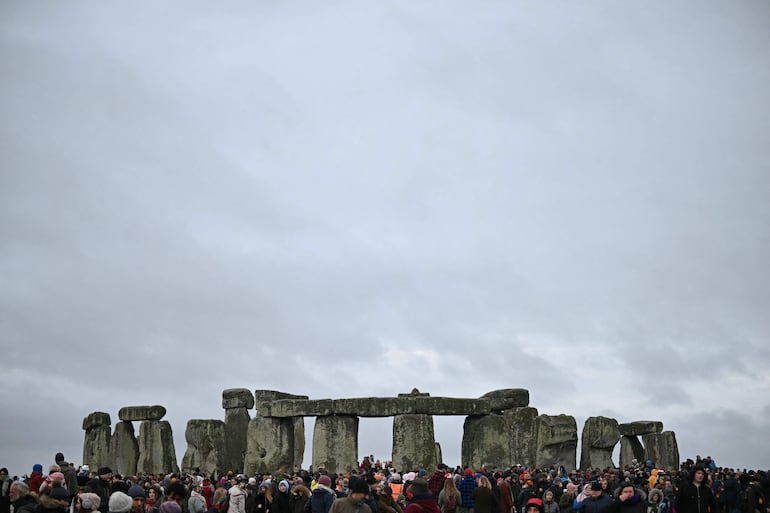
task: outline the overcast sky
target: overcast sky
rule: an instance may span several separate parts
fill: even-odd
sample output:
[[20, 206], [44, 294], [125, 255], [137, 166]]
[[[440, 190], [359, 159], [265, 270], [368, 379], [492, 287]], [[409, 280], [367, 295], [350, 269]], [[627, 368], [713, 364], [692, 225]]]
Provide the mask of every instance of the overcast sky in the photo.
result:
[[[770, 2], [736, 2], [463, 2], [351, 2], [1, 2], [0, 7], [0, 387], [0, 465], [22, 475], [36, 463], [51, 464], [56, 451], [82, 464], [82, 418], [94, 411], [109, 412], [115, 424], [121, 406], [163, 404], [175, 434], [177, 458], [181, 463], [187, 419], [224, 418], [220, 393], [226, 388], [272, 389], [319, 398], [394, 396], [416, 387], [435, 396], [476, 397], [497, 388], [526, 387], [539, 413], [575, 415], [580, 431], [587, 416], [659, 420], [676, 433], [682, 458], [711, 455], [723, 466], [770, 468], [770, 215]], [[358, 453], [390, 457], [392, 419], [363, 420]], [[463, 418], [436, 419], [436, 432], [447, 463], [459, 465]], [[313, 422], [308, 419], [308, 466]]]

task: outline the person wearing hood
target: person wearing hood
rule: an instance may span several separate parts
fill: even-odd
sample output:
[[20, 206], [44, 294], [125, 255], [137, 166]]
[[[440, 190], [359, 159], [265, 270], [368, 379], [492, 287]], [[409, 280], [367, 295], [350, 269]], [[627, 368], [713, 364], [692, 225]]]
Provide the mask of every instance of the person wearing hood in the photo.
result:
[[291, 490], [291, 513], [304, 513], [305, 506], [309, 500], [311, 493], [309, 489], [302, 484], [295, 484]]
[[664, 498], [662, 490], [657, 488], [653, 488], [649, 493], [648, 497], [647, 506], [647, 513], [660, 513], [661, 507]]
[[40, 487], [44, 481], [44, 477], [42, 473], [43, 468], [41, 464], [33, 464], [33, 470], [29, 477], [28, 484], [31, 492], [38, 495]]
[[247, 479], [243, 475], [238, 475], [236, 479], [236, 484], [231, 486], [228, 490], [229, 500], [229, 504], [228, 513], [246, 513], [246, 493], [244, 489]]
[[711, 489], [706, 482], [706, 473], [703, 467], [695, 466], [689, 477], [688, 481], [683, 482], [675, 500], [675, 505], [677, 513], [709, 513], [715, 511], [715, 503], [713, 494]]
[[369, 486], [363, 479], [351, 479], [349, 491], [349, 495], [343, 498], [338, 499], [333, 502], [331, 507], [328, 513], [373, 513], [366, 501], [370, 491]]
[[544, 513], [560, 513], [560, 508], [558, 503], [555, 498], [555, 495], [553, 491], [549, 489], [544, 493], [543, 500], [543, 509]]
[[291, 506], [290, 485], [289, 483], [285, 478], [278, 483], [278, 490], [272, 501], [270, 509], [271, 513], [291, 513], [292, 505]]
[[42, 494], [39, 497], [39, 502], [35, 513], [66, 513], [69, 511], [70, 501], [70, 495], [66, 487], [63, 484], [51, 487], [48, 493]]
[[15, 481], [10, 485], [9, 496], [14, 513], [35, 513], [38, 503], [38, 501], [36, 497], [30, 493], [31, 491], [30, 487], [24, 481]]
[[615, 499], [605, 511], [608, 513], [646, 513], [647, 504], [646, 503], [646, 495], [641, 489], [637, 489], [633, 483], [629, 481], [625, 481], [617, 488], [614, 494]]
[[429, 488], [428, 480], [420, 478], [416, 478], [412, 483], [410, 488], [412, 497], [404, 513], [441, 513], [435, 498]]
[[306, 502], [304, 512], [307, 513], [329, 513], [330, 510], [336, 498], [336, 494], [331, 488], [331, 479], [328, 475], [323, 475], [318, 478], [316, 487], [313, 490], [311, 494], [310, 499]]
[[601, 483], [597, 481], [592, 481], [587, 487], [585, 498], [580, 494], [573, 504], [574, 511], [581, 513], [603, 513], [609, 506], [612, 502], [610, 496], [603, 492]]

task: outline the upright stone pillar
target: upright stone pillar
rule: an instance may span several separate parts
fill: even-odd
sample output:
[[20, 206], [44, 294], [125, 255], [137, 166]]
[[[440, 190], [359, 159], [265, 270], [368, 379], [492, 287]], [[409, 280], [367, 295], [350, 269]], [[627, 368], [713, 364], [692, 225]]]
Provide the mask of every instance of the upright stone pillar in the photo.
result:
[[574, 417], [565, 415], [552, 416], [548, 415], [541, 415], [536, 418], [537, 443], [536, 466], [542, 469], [563, 465], [566, 469], [576, 469], [577, 436], [577, 425]]
[[652, 460], [657, 468], [663, 468], [666, 470], [676, 470], [679, 466], [679, 454], [677, 442], [673, 431], [665, 431], [661, 433], [653, 433], [642, 435], [642, 440], [645, 451], [645, 460]]
[[222, 405], [225, 410], [225, 465], [224, 472], [231, 470], [237, 474], [243, 470], [247, 446], [247, 435], [249, 423], [251, 419], [248, 410], [254, 407], [254, 395], [247, 389], [228, 389], [223, 391]]
[[435, 469], [438, 463], [436, 459], [435, 440], [433, 416], [424, 414], [407, 414], [393, 416], [393, 437], [392, 458], [394, 466], [398, 469], [413, 469], [418, 468]]
[[139, 454], [139, 447], [138, 442], [135, 436], [133, 425], [131, 421], [121, 421], [116, 426], [113, 434], [111, 440], [110, 450], [112, 458], [112, 463], [111, 467], [114, 472], [124, 475], [135, 475], [136, 473]]
[[638, 437], [634, 436], [622, 435], [620, 441], [620, 450], [619, 467], [624, 468], [628, 465], [632, 465], [633, 461], [642, 462], [645, 460], [645, 451]]
[[[299, 466], [303, 462], [305, 447], [305, 435], [304, 416], [293, 417], [294, 441], [293, 445], [294, 453], [291, 458], [295, 465]], [[271, 390], [258, 389], [254, 391], [255, 405], [258, 412], [262, 404], [277, 400], [289, 399], [300, 400], [308, 400], [309, 396], [291, 394], [283, 392]]]
[[139, 458], [137, 464], [137, 473], [160, 474], [179, 471], [177, 463], [171, 427], [168, 421], [146, 420], [141, 422], [139, 432]]
[[510, 452], [511, 456], [510, 461], [513, 464], [520, 464], [526, 467], [535, 467], [537, 444], [537, 434], [535, 421], [538, 416], [538, 411], [535, 407], [516, 407], [506, 411], [505, 415], [509, 427], [508, 430], [510, 437]]
[[225, 468], [224, 459], [225, 437], [225, 425], [223, 421], [214, 419], [206, 420], [197, 419], [188, 421], [185, 432], [185, 437], [187, 444], [187, 448], [182, 460], [182, 472], [192, 473], [196, 467], [205, 475], [216, 474]]
[[344, 415], [317, 416], [314, 430], [312, 451], [314, 469], [326, 468], [328, 472], [344, 473], [357, 467], [358, 441], [358, 429], [359, 421], [358, 416]]
[[509, 467], [511, 463], [511, 452], [509, 426], [506, 417], [499, 415], [493, 415], [470, 416], [466, 417], [463, 429], [463, 437], [461, 451], [461, 465], [469, 465], [473, 468], [479, 468], [483, 465], [487, 468], [502, 468]]
[[295, 417], [284, 418], [264, 417], [258, 416], [251, 420], [248, 426], [246, 454], [244, 464], [244, 473], [250, 475], [271, 473], [281, 469], [289, 473], [297, 462], [293, 459], [295, 453], [294, 448], [295, 434], [294, 436]]
[[101, 467], [110, 465], [113, 462], [110, 454], [111, 436], [111, 419], [109, 414], [104, 412], [93, 412], [84, 418], [82, 427], [85, 432], [83, 451], [83, 464], [88, 465], [95, 470]]
[[580, 469], [586, 471], [590, 469], [604, 469], [608, 467], [615, 468], [612, 459], [612, 453], [620, 438], [620, 434], [617, 420], [601, 416], [596, 417], [589, 417], [585, 422], [581, 438], [581, 458]]

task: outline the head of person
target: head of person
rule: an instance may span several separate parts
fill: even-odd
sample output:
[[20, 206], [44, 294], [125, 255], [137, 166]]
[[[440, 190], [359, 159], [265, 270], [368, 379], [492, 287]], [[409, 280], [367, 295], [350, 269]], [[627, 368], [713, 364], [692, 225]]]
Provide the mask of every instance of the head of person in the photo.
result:
[[87, 513], [92, 512], [98, 510], [101, 502], [101, 498], [97, 494], [89, 492], [83, 492], [78, 495], [78, 499], [76, 502], [76, 506], [79, 507], [79, 511], [83, 513]]
[[544, 501], [549, 503], [552, 502], [553, 502], [554, 496], [553, 492], [549, 490], [544, 493]]
[[169, 484], [165, 491], [166, 501], [167, 502], [171, 501], [175, 502], [180, 503], [185, 500], [187, 494], [184, 485], [177, 481]]
[[102, 467], [98, 469], [97, 473], [100, 479], [107, 481], [111, 481], [113, 477], [113, 473], [111, 469], [108, 467]]
[[692, 479], [693, 483], [698, 484], [703, 483], [706, 477], [706, 473], [704, 469], [696, 466], [693, 470], [692, 475]]
[[29, 487], [26, 482], [20, 481], [14, 481], [11, 485], [9, 491], [9, 496], [12, 503], [29, 494]]
[[143, 508], [146, 497], [146, 493], [143, 487], [138, 485], [132, 485], [128, 490], [127, 495], [132, 498], [132, 506], [131, 510], [137, 512], [141, 512]]
[[369, 486], [364, 480], [360, 479], [354, 479], [350, 484], [349, 491], [349, 495], [354, 502], [362, 502], [366, 499], [369, 494]]
[[589, 486], [589, 495], [593, 498], [597, 498], [601, 496], [603, 492], [602, 484], [598, 481], [592, 481]]
[[109, 500], [108, 505], [110, 513], [127, 513], [131, 510], [133, 503], [133, 499], [125, 493], [118, 491], [111, 493]]
[[64, 486], [60, 485], [58, 486], [53, 486], [50, 490], [49, 494], [50, 498], [56, 501], [60, 505], [66, 508], [69, 506], [70, 500], [70, 495], [68, 489]]
[[537, 498], [531, 498], [527, 501], [526, 508], [526, 513], [543, 513], [543, 503], [541, 499]]
[[327, 475], [321, 475], [318, 480], [318, 484], [323, 486], [330, 487], [331, 485], [331, 478]]
[[622, 483], [619, 487], [619, 491], [618, 498], [623, 502], [624, 502], [634, 496], [635, 490], [633, 483], [627, 481]]
[[424, 479], [420, 478], [416, 478], [412, 483], [409, 490], [414, 498], [421, 495], [425, 495], [430, 493], [428, 482]]

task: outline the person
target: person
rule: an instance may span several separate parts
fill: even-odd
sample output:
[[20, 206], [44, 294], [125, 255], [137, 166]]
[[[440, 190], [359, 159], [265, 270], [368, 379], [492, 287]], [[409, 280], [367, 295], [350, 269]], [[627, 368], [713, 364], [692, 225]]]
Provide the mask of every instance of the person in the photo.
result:
[[587, 494], [584, 499], [578, 497], [573, 505], [574, 511], [582, 513], [604, 513], [607, 507], [611, 504], [612, 500], [607, 494], [603, 493], [602, 486], [599, 481], [593, 481], [588, 485]]
[[429, 487], [429, 483], [425, 479], [418, 477], [413, 480], [410, 489], [412, 498], [404, 513], [442, 513]]
[[474, 503], [474, 513], [493, 513], [495, 510], [495, 498], [493, 494], [491, 484], [488, 478], [482, 475], [477, 481], [478, 486], [471, 493]]
[[663, 493], [661, 489], [657, 488], [653, 488], [649, 493], [648, 497], [647, 506], [647, 513], [660, 513], [661, 507], [663, 503]]
[[462, 479], [457, 487], [460, 494], [461, 501], [457, 508], [458, 513], [474, 513], [474, 509], [475, 503], [473, 497], [473, 492], [478, 486], [478, 485], [475, 479], [473, 470], [469, 467], [464, 469]]
[[278, 491], [274, 497], [270, 509], [271, 513], [291, 513], [291, 507], [290, 485], [287, 479], [282, 479], [278, 485]]
[[459, 504], [461, 503], [461, 498], [458, 490], [452, 477], [447, 477], [444, 482], [443, 488], [439, 495], [438, 504], [442, 513], [455, 513]]
[[403, 509], [392, 496], [391, 492], [382, 484], [376, 484], [372, 490], [376, 501], [378, 512], [381, 513], [403, 513]]
[[144, 503], [146, 499], [146, 493], [143, 487], [138, 485], [133, 485], [127, 490], [127, 495], [132, 498], [132, 502], [131, 513], [144, 513]]
[[59, 466], [60, 470], [64, 476], [67, 489], [71, 496], [76, 496], [78, 492], [79, 488], [77, 477], [77, 473], [74, 467], [70, 463], [65, 460], [63, 453], [60, 452], [55, 455], [55, 463]]
[[63, 485], [56, 485], [49, 489], [49, 492], [39, 495], [39, 502], [35, 513], [67, 513], [70, 505], [70, 496], [67, 488]]
[[727, 474], [723, 482], [723, 489], [722, 491], [725, 509], [724, 513], [734, 513], [737, 506], [739, 495], [740, 486], [734, 471], [730, 470]]
[[331, 488], [331, 478], [327, 475], [322, 475], [318, 478], [316, 487], [312, 492], [310, 498], [305, 505], [305, 513], [329, 513], [330, 510], [336, 498], [336, 494]]
[[527, 503], [523, 506], [524, 510], [524, 513], [543, 513], [543, 503], [541, 499], [535, 497], [531, 497], [533, 498], [528, 499]]
[[291, 513], [304, 513], [305, 509], [305, 506], [309, 500], [311, 493], [309, 489], [302, 484], [295, 484], [291, 489]]
[[444, 486], [445, 476], [445, 467], [443, 464], [439, 464], [431, 475], [428, 481], [428, 485], [431, 492], [434, 496], [435, 500], [438, 501], [438, 498]]
[[38, 503], [36, 497], [31, 494], [31, 490], [27, 483], [20, 481], [13, 481], [10, 487], [9, 492], [10, 503], [13, 507], [14, 513], [35, 513]]
[[110, 496], [108, 503], [108, 509], [109, 513], [127, 513], [132, 510], [133, 503], [133, 499], [125, 493], [120, 491], [115, 491]]
[[238, 475], [235, 479], [235, 484], [230, 487], [228, 491], [229, 499], [229, 504], [228, 513], [246, 513], [246, 493], [244, 489], [247, 482], [246, 476]]
[[28, 483], [31, 493], [39, 494], [40, 487], [44, 481], [44, 477], [42, 473], [43, 468], [41, 464], [33, 464], [33, 470], [29, 477]]
[[100, 467], [97, 472], [97, 476], [88, 482], [87, 486], [92, 492], [97, 494], [101, 499], [99, 511], [103, 513], [107, 513], [109, 499], [112, 493], [112, 486], [111, 484], [113, 475], [112, 470], [108, 467]]
[[560, 509], [558, 504], [555, 499], [554, 492], [549, 489], [544, 493], [543, 500], [543, 509], [544, 513], [560, 513]]
[[403, 489], [402, 476], [397, 473], [393, 473], [390, 478], [389, 483], [391, 489], [391, 493], [394, 500], [398, 501], [398, 496], [402, 494]]
[[688, 481], [682, 485], [676, 497], [675, 506], [677, 513], [710, 513], [714, 511], [715, 505], [713, 494], [711, 489], [704, 481], [706, 474], [704, 468], [696, 465], [689, 476]]
[[183, 509], [183, 505], [186, 499], [187, 491], [184, 485], [178, 481], [174, 481], [169, 484], [165, 489], [165, 499], [161, 505], [170, 502], [175, 502]]
[[615, 500], [605, 509], [606, 513], [646, 513], [646, 495], [641, 489], [637, 489], [631, 481], [624, 481], [616, 490], [614, 494]]
[[159, 508], [161, 501], [162, 495], [162, 491], [158, 485], [153, 485], [148, 487], [146, 493], [146, 497], [144, 506], [145, 510], [145, 513], [159, 513]]
[[98, 508], [102, 499], [97, 494], [89, 492], [82, 492], [78, 494], [75, 502], [76, 508], [76, 513], [89, 513], [98, 512]]
[[515, 513], [515, 508], [513, 492], [511, 485], [511, 475], [509, 471], [503, 475], [498, 487], [499, 488], [500, 502], [500, 509], [501, 513]]
[[191, 492], [187, 502], [188, 508], [189, 513], [206, 513], [207, 509], [207, 505], [205, 497], [201, 494], [202, 488], [200, 482], [194, 482], [191, 488]]
[[577, 485], [569, 481], [566, 486], [564, 492], [559, 500], [559, 508], [562, 513], [572, 513], [572, 506], [576, 497], [577, 491]]
[[372, 513], [371, 509], [365, 501], [369, 494], [369, 487], [366, 482], [360, 479], [356, 479], [350, 483], [349, 496], [335, 500], [330, 508], [329, 513]]

